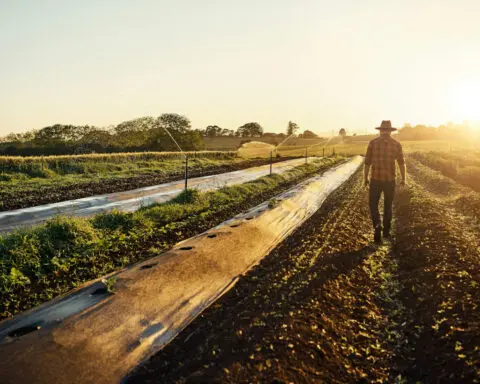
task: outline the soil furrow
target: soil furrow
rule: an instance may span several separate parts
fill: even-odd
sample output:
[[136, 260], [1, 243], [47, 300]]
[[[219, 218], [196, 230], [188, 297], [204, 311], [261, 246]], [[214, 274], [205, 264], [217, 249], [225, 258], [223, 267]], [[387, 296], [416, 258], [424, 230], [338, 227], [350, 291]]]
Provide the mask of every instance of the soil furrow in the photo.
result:
[[480, 244], [480, 205], [480, 193], [473, 191], [471, 188], [463, 186], [455, 182], [451, 179], [413, 159], [408, 159], [409, 176], [417, 187], [429, 194], [430, 199], [435, 202], [437, 209], [444, 211], [444, 220], [447, 219], [451, 222], [455, 222], [461, 228], [464, 235], [477, 240], [478, 247]]
[[366, 190], [362, 187], [360, 172], [331, 196], [320, 210], [286, 241], [272, 252], [262, 263], [239, 281], [236, 287], [194, 321], [169, 345], [133, 374], [130, 383], [160, 382], [164, 383], [179, 382], [361, 382], [384, 381], [389, 378], [390, 360], [394, 343], [388, 339], [389, 321], [386, 313], [387, 299], [391, 300], [392, 263], [387, 246], [377, 249], [370, 244], [371, 239]]
[[416, 175], [408, 188], [399, 193], [396, 204], [397, 234], [395, 249], [399, 262], [399, 282], [404, 287], [398, 296], [406, 309], [405, 323], [403, 327], [406, 339], [394, 364], [399, 374], [413, 382], [420, 381], [425, 383], [448, 382], [462, 383], [471, 382], [479, 382], [480, 378], [480, 296], [478, 288], [480, 283], [479, 262], [478, 233], [462, 215], [436, 198], [431, 197], [420, 183], [421, 175]]
[[395, 382], [399, 383], [478, 382], [480, 375], [479, 309], [480, 304], [478, 263], [479, 257], [475, 231], [471, 224], [445, 196], [429, 197], [422, 185], [433, 188], [431, 180], [422, 178], [422, 172], [414, 170], [410, 186], [398, 189], [395, 205], [395, 237], [392, 245], [388, 242], [378, 247], [371, 246], [371, 233], [366, 191], [361, 185], [360, 173], [332, 195], [312, 218], [265, 259], [260, 266], [243, 277], [234, 289], [205, 312], [168, 346], [136, 371], [128, 380], [133, 383], [147, 382], [178, 383], [190, 382], [263, 383], [304, 383]]

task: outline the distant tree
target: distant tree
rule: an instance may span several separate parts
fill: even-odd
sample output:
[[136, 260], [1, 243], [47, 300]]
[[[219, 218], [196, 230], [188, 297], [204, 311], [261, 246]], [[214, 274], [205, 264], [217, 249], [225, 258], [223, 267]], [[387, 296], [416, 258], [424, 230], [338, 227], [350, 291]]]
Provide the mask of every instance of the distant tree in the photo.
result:
[[251, 122], [243, 125], [237, 129], [237, 135], [241, 137], [262, 137], [263, 133], [263, 129], [259, 123], [255, 122]]
[[339, 131], [339, 136], [345, 137], [347, 134], [346, 130], [343, 128], [342, 127]]
[[222, 136], [222, 132], [223, 132], [222, 128], [216, 125], [210, 125], [206, 127], [205, 132], [205, 136], [210, 137]]
[[55, 124], [55, 125], [46, 127], [41, 129], [36, 132], [32, 141], [33, 141], [35, 145], [42, 146], [69, 145], [73, 144], [78, 141], [86, 134], [94, 128], [87, 125], [85, 126], [77, 126], [69, 125]]
[[223, 130], [222, 128], [221, 136], [227, 137], [231, 137], [234, 136], [235, 131], [231, 129], [228, 129], [224, 128]]
[[295, 123], [291, 121], [288, 122], [287, 131], [287, 136], [293, 135], [294, 134], [299, 130], [299, 126]]
[[114, 140], [114, 136], [108, 130], [104, 129], [100, 129], [96, 128], [87, 133], [79, 142], [84, 148], [88, 148], [91, 152], [103, 152], [107, 148], [113, 145]]
[[37, 130], [31, 130], [22, 134], [22, 141], [25, 142], [31, 142], [34, 140]]
[[157, 126], [157, 120], [153, 117], [148, 116], [126, 121], [121, 123], [114, 127], [115, 136], [114, 140], [116, 147], [127, 148], [142, 147], [147, 143], [153, 131]]
[[157, 120], [159, 128], [165, 128], [170, 131], [176, 131], [180, 133], [185, 133], [191, 129], [191, 123], [189, 119], [185, 116], [173, 113], [167, 113], [161, 115]]
[[436, 134], [436, 130], [434, 128], [430, 128], [424, 125], [417, 125], [413, 127], [409, 124], [405, 124], [399, 131], [399, 138], [406, 140], [422, 140], [431, 139], [435, 138]]
[[21, 143], [25, 140], [23, 140], [23, 135], [20, 133], [11, 133], [6, 136], [7, 137], [2, 138], [2, 142], [17, 143]]
[[185, 116], [171, 113], [161, 115], [157, 120], [156, 126], [149, 139], [148, 148], [152, 150], [163, 151], [178, 151], [178, 148], [166, 130], [166, 128], [173, 138], [183, 150], [196, 150], [203, 149], [204, 146], [202, 138], [201, 131], [191, 129], [191, 121]]
[[316, 138], [319, 136], [313, 132], [309, 130], [305, 130], [303, 133], [302, 137], [305, 138]]

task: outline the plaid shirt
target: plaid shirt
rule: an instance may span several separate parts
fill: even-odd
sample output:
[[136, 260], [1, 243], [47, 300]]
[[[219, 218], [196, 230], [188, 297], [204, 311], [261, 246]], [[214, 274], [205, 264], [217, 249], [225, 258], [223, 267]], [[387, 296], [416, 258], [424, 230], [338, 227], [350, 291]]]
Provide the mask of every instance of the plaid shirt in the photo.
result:
[[395, 159], [399, 165], [404, 165], [404, 159], [402, 147], [400, 143], [389, 136], [380, 136], [369, 143], [366, 155], [365, 162], [366, 165], [371, 165], [372, 175], [370, 179], [382, 181], [391, 181], [395, 180]]

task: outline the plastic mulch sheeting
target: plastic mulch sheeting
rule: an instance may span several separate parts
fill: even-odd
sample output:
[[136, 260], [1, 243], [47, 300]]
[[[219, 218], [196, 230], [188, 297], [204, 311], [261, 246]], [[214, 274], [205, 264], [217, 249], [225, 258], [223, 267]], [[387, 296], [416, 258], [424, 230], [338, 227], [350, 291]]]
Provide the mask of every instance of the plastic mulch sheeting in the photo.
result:
[[[15, 210], [0, 212], [0, 233], [10, 232], [16, 228], [31, 226], [40, 223], [58, 215], [89, 216], [102, 212], [110, 211], [114, 209], [122, 211], [134, 211], [149, 204], [166, 202], [180, 193], [184, 188], [184, 180], [172, 182], [128, 191], [95, 196]], [[265, 165], [214, 175], [192, 178], [188, 180], [188, 188], [195, 188], [204, 191], [247, 182], [269, 174], [270, 165]], [[272, 168], [274, 173], [283, 173], [305, 163], [305, 159], [301, 158], [274, 163]]]
[[90, 283], [70, 294], [0, 324], [0, 374], [2, 383], [120, 383], [132, 369], [168, 343], [199, 314], [233, 286], [239, 277], [255, 265], [320, 207], [329, 194], [350, 178], [363, 162], [363, 158], [356, 157], [276, 197], [278, 204], [265, 203], [216, 227], [207, 232], [178, 244], [172, 250], [133, 266], [115, 275], [114, 293], [108, 292], [100, 281]]

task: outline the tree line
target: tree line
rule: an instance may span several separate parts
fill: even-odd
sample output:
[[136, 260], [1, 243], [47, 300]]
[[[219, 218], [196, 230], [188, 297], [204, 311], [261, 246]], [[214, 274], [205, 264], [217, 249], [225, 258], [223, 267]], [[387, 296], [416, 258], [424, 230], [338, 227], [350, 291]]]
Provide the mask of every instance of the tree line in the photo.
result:
[[164, 114], [156, 118], [152, 117], [143, 117], [123, 122], [113, 127], [101, 128], [87, 125], [81, 126], [57, 124], [40, 129], [18, 134], [11, 134], [5, 137], [0, 146], [0, 153], [4, 155], [52, 155], [133, 151], [167, 151], [178, 150], [175, 143], [168, 135], [167, 130], [184, 150], [194, 150], [203, 148], [203, 142], [200, 134], [191, 128], [191, 122], [187, 117], [176, 114]]
[[[257, 122], [249, 122], [239, 127], [235, 130], [223, 128], [216, 125], [209, 125], [204, 129], [192, 129], [191, 122], [188, 117], [174, 113], [166, 113], [156, 117], [142, 117], [126, 121], [114, 126], [103, 128], [86, 125], [82, 126], [55, 124], [38, 130], [33, 130], [22, 133], [12, 133], [0, 140], [0, 155], [13, 155], [30, 156], [93, 153], [133, 152], [142, 151], [174, 151], [179, 150], [174, 139], [183, 150], [200, 150], [204, 149], [203, 137], [239, 137], [248, 139], [261, 137], [282, 140], [290, 136], [295, 136], [301, 138], [318, 138], [316, 134], [309, 129], [298, 135], [299, 127], [295, 122], [289, 121], [285, 133], [265, 133], [263, 127]], [[415, 125], [405, 124], [399, 131], [397, 137], [401, 140], [416, 140], [457, 139], [467, 138], [469, 130], [468, 124], [449, 124], [436, 126]], [[342, 128], [339, 132], [339, 136], [347, 136], [346, 130]]]
[[[239, 127], [235, 130], [222, 128], [216, 125], [210, 125], [203, 129], [192, 129], [191, 122], [188, 117], [174, 113], [166, 113], [156, 117], [143, 117], [125, 121], [117, 125], [104, 128], [86, 125], [81, 126], [57, 124], [37, 130], [33, 130], [22, 133], [12, 133], [0, 140], [0, 155], [21, 156], [61, 155], [89, 153], [102, 153], [152, 151], [178, 151], [177, 143], [184, 150], [199, 150], [204, 149], [203, 137], [239, 137], [244, 138], [277, 137], [281, 139], [298, 131], [298, 125], [292, 122], [288, 123], [286, 134], [265, 133], [263, 128], [258, 122], [249, 122]], [[314, 133], [307, 130], [299, 137], [317, 137]]]
[[470, 127], [468, 123], [456, 124], [449, 122], [449, 123], [436, 126], [417, 125], [413, 126], [410, 124], [404, 124], [399, 130], [398, 135], [398, 139], [415, 141], [420, 140], [457, 140], [468, 139], [471, 133]]

